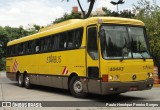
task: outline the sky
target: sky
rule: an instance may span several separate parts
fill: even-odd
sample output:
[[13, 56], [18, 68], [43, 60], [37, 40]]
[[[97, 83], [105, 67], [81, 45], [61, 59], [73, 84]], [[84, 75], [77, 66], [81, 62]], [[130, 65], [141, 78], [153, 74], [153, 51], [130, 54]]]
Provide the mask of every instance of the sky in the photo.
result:
[[[74, 6], [78, 6], [77, 0], [70, 0], [70, 2], [66, 2], [66, 0], [64, 0], [62, 3], [62, 0], [0, 0], [0, 26], [7, 26], [16, 27], [23, 26], [25, 27], [30, 24], [35, 24], [43, 26], [45, 26], [48, 24], [49, 24], [57, 18], [62, 17], [64, 13], [69, 13], [72, 11], [72, 7]], [[94, 9], [92, 10], [98, 9], [96, 8], [106, 7], [112, 10], [116, 10], [116, 6], [114, 6], [111, 4], [110, 3], [111, 0], [97, 0], [94, 6]], [[119, 5], [119, 9], [121, 10], [126, 9], [131, 9], [133, 8], [133, 4], [136, 4], [138, 0], [124, 0], [125, 2], [125, 4], [121, 5]], [[88, 5], [87, 0], [80, 0], [82, 4], [82, 7], [86, 10], [88, 9]], [[157, 3], [160, 7], [160, 0], [157, 0]], [[118, 0], [114, 0], [112, 1], [116, 1]]]

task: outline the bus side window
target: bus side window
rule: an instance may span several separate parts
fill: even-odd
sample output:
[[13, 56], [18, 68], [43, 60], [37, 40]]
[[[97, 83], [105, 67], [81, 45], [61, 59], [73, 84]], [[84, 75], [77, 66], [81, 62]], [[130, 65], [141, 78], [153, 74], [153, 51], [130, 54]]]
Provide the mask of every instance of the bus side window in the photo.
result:
[[35, 45], [36, 43], [34, 39], [32, 42], [31, 40], [31, 53], [35, 53], [36, 52], [35, 47]]
[[10, 47], [11, 51], [11, 56], [14, 56], [14, 46], [12, 46]]
[[24, 42], [23, 45], [23, 54], [27, 54], [26, 53], [27, 42]]
[[74, 44], [73, 46], [74, 42], [74, 31], [70, 31], [67, 33], [68, 37], [67, 35], [66, 47], [67, 49], [71, 49], [74, 48]]
[[61, 33], [59, 37], [59, 41], [60, 39], [59, 44], [59, 48], [60, 50], [65, 49], [66, 41], [67, 41], [67, 37], [66, 32], [65, 33]]
[[81, 27], [80, 29], [78, 29], [75, 31], [75, 35], [74, 40], [75, 38], [74, 43], [75, 47], [78, 48], [81, 46], [83, 34], [83, 29]]
[[55, 36], [53, 34], [50, 39], [50, 47], [51, 49], [49, 50], [54, 51], [55, 49]]
[[31, 43], [30, 40], [27, 44], [27, 48], [26, 53], [30, 53], [31, 51]]
[[40, 46], [39, 39], [36, 40], [36, 44], [35, 48], [36, 52], [39, 52], [40, 48], [39, 50]]
[[93, 60], [97, 60], [98, 58], [98, 50], [97, 37], [97, 31], [96, 27], [92, 27], [88, 29], [88, 33], [87, 46], [87, 51], [90, 56]]
[[18, 55], [18, 45], [14, 45], [15, 51], [14, 55]]
[[48, 39], [48, 51], [51, 51], [52, 49], [52, 36], [49, 36]]
[[60, 39], [60, 35], [59, 34], [55, 36], [54, 37], [54, 50], [58, 50], [59, 48]]
[[23, 51], [23, 44], [21, 43], [22, 44], [18, 44], [18, 54], [21, 55], [22, 55]]
[[68, 35], [67, 38], [67, 40], [66, 45], [67, 49], [71, 49], [78, 48], [81, 46], [82, 38], [82, 33], [83, 33], [82, 29], [77, 29], [75, 30], [69, 31], [67, 35]]

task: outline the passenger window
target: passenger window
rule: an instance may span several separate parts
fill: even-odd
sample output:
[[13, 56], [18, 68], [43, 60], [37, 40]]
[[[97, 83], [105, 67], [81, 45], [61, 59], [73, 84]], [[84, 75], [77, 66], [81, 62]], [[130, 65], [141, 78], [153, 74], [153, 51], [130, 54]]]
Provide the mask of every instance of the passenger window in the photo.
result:
[[34, 39], [32, 42], [31, 40], [31, 52], [34, 53], [36, 52], [35, 46], [36, 48], [36, 43]]
[[97, 37], [97, 28], [95, 27], [91, 27], [88, 29], [88, 33], [87, 46], [87, 51], [89, 55], [93, 60], [97, 60], [99, 56], [98, 55], [98, 50]]
[[60, 38], [59, 45], [59, 49], [65, 49], [66, 47], [67, 36], [66, 33], [61, 33], [63, 34], [60, 34], [59, 40]]
[[41, 49], [41, 52], [46, 52], [48, 50], [49, 40], [48, 38], [42, 38], [41, 41], [41, 47], [40, 45]]
[[23, 53], [23, 44], [21, 43], [22, 44], [18, 44], [18, 51], [19, 55], [22, 55]]
[[35, 48], [36, 52], [39, 52], [40, 50], [40, 46], [39, 39], [36, 40], [36, 44]]
[[81, 46], [83, 34], [83, 28], [75, 30], [75, 37], [74, 40], [75, 38], [74, 44], [76, 48], [79, 48]]
[[67, 49], [71, 49], [74, 48], [74, 31], [69, 31], [68, 34], [67, 38], [66, 47]]
[[82, 29], [78, 29], [70, 31], [68, 33], [66, 45], [66, 48], [69, 49], [79, 48], [81, 46], [83, 33]]

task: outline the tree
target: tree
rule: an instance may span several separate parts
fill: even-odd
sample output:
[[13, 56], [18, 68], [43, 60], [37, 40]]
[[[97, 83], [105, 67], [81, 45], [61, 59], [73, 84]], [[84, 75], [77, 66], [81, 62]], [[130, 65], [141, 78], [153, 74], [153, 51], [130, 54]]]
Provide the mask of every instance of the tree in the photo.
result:
[[0, 25], [0, 70], [4, 70], [5, 69], [5, 65], [6, 51], [7, 43], [12, 40], [20, 38], [25, 36], [29, 36], [28, 35], [36, 33], [36, 31], [27, 31], [21, 26], [18, 28], [13, 28], [8, 26], [4, 27], [1, 27]]
[[[95, 2], [95, 0], [87, 0], [90, 4], [88, 9], [87, 14], [82, 7], [81, 2], [80, 4], [80, 0], [77, 0], [78, 3], [80, 8], [83, 15], [83, 18], [88, 18], [90, 15], [94, 6]], [[68, 1], [70, 0], [66, 0]], [[65, 0], [63, 0], [63, 1], [64, 1]]]
[[111, 1], [110, 3], [114, 5], [117, 5], [117, 12], [119, 12], [118, 7], [119, 4], [122, 4], [126, 3], [122, 0], [120, 0], [117, 2]]
[[65, 13], [63, 16], [64, 17], [57, 18], [54, 22], [53, 20], [53, 24], [59, 23], [70, 19], [81, 19], [81, 13], [73, 13], [73, 12], [70, 14]]
[[160, 71], [160, 24], [159, 26], [160, 20], [160, 7], [159, 7], [155, 4], [151, 5], [151, 3], [147, 0], [141, 0], [137, 2], [137, 5], [134, 5], [134, 11], [137, 12], [137, 16], [136, 14], [135, 18], [141, 20], [145, 23], [148, 35], [150, 42], [149, 40], [150, 45], [150, 49], [152, 56], [154, 60], [155, 66], [156, 64], [159, 68]]
[[41, 28], [41, 26], [34, 24], [35, 31], [37, 31], [38, 32]]
[[6, 69], [5, 68], [5, 61], [6, 51], [5, 53], [7, 43], [9, 40], [8, 36], [7, 38], [8, 34], [4, 28], [0, 26], [0, 70]]
[[103, 7], [102, 9], [105, 13], [104, 17], [105, 16], [110, 16], [119, 17], [130, 18], [134, 18], [135, 14], [130, 10], [125, 10], [118, 12], [120, 13], [113, 11], [109, 10], [107, 7]]

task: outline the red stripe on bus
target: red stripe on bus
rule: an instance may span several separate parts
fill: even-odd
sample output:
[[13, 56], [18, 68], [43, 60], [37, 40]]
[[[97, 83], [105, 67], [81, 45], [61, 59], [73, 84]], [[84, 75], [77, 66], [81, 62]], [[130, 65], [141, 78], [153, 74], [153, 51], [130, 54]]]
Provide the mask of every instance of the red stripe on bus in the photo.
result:
[[18, 66], [18, 62], [15, 60], [12, 70], [14, 72], [16, 72]]
[[66, 66], [65, 66], [63, 71], [62, 73], [63, 75], [66, 69]]
[[68, 69], [67, 69], [65, 74], [68, 74]]

